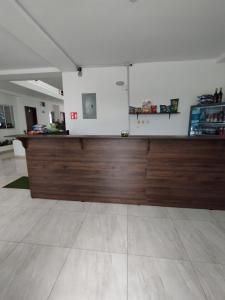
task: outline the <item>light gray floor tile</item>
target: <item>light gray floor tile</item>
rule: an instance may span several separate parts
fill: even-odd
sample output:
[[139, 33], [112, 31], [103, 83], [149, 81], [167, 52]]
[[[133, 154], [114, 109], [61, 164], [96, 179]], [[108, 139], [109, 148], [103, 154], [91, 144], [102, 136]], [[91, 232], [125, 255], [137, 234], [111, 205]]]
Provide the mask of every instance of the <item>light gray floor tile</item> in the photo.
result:
[[128, 205], [128, 215], [139, 216], [145, 217], [144, 216], [152, 218], [167, 218], [169, 217], [168, 213], [167, 208], [163, 207], [153, 206], [132, 205]]
[[66, 263], [54, 288], [49, 300], [126, 300], [127, 286], [127, 260], [126, 255], [94, 252], [90, 251], [90, 252], [83, 250], [72, 250]]
[[180, 221], [173, 221], [179, 233], [187, 252], [189, 256], [192, 261], [208, 262], [221, 263], [225, 263], [225, 233], [216, 224], [208, 222], [194, 221], [189, 221], [184, 220]]
[[152, 218], [128, 216], [128, 253], [133, 254], [150, 256], [162, 258], [187, 259], [186, 253], [180, 238], [171, 220], [169, 219], [156, 219]]
[[72, 201], [65, 201], [59, 200], [61, 201], [58, 201], [55, 207], [56, 208], [64, 209], [70, 211], [72, 211], [80, 213], [86, 213], [88, 211], [89, 207], [90, 204], [86, 202]]
[[50, 209], [56, 206], [57, 200], [51, 200], [45, 199], [33, 198], [29, 197], [25, 199], [23, 199], [19, 205], [20, 207], [29, 208], [38, 208], [42, 209], [42, 208], [46, 209]]
[[13, 252], [0, 265], [0, 300], [46, 300], [50, 293], [58, 275], [66, 259], [68, 253], [67, 249], [39, 246], [19, 244]]
[[0, 240], [10, 241], [14, 241], [17, 242], [21, 241], [38, 221], [46, 214], [47, 210], [41, 209], [33, 209], [15, 208], [8, 214], [1, 216], [0, 221]]
[[4, 215], [6, 215], [10, 213], [13, 209], [13, 207], [2, 205], [0, 203], [0, 217]]
[[127, 220], [126, 216], [117, 215], [95, 214], [88, 214], [79, 232], [73, 247], [75, 248], [84, 249], [96, 250], [103, 251], [121, 253], [127, 253]]
[[91, 203], [90, 206], [89, 213], [98, 214], [112, 214], [123, 215], [127, 215], [127, 206], [122, 204], [118, 204], [104, 203]]
[[6, 200], [8, 198], [13, 196], [14, 194], [15, 196], [15, 190], [12, 189], [0, 188], [0, 204]]
[[[0, 206], [3, 206], [11, 208], [11, 207], [28, 208], [51, 208], [55, 205], [57, 201], [55, 200], [39, 199], [35, 198], [31, 198], [29, 190], [9, 189], [5, 189], [7, 191], [2, 193], [2, 198], [0, 198]], [[0, 193], [2, 192], [3, 188], [2, 190], [1, 188]]]
[[225, 235], [225, 222], [223, 222], [215, 221], [215, 225], [220, 228], [220, 231], [221, 229], [224, 233]]
[[223, 210], [212, 210], [211, 212], [215, 220], [221, 222], [225, 222], [225, 211]]
[[11, 189], [12, 191], [10, 192], [20, 197], [22, 197], [27, 198], [25, 197], [30, 197], [30, 190], [28, 189]]
[[[16, 246], [18, 244], [14, 243], [6, 242], [1, 242], [0, 240], [0, 263], [11, 253]], [[1, 273], [1, 269], [0, 267], [0, 271]]]
[[194, 265], [194, 269], [195, 269], [198, 275], [208, 300], [224, 300], [225, 298], [225, 266], [217, 264], [195, 263]]
[[65, 210], [59, 209], [52, 209], [42, 218], [38, 224], [35, 225], [24, 241], [37, 244], [52, 245], [66, 247], [71, 247], [74, 243], [76, 236], [85, 215], [74, 212], [70, 212]]
[[190, 262], [172, 260], [133, 256], [128, 256], [128, 299], [131, 300], [172, 300], [206, 300], [203, 290], [197, 277], [193, 270]]
[[17, 206], [21, 207], [21, 204], [28, 199], [28, 196], [26, 194], [22, 193], [18, 193], [17, 190], [12, 189], [10, 190], [13, 190], [13, 194], [11, 193], [6, 193], [4, 197], [0, 202], [1, 207], [2, 206], [6, 206], [12, 208], [19, 207]]
[[[30, 197], [30, 190], [26, 189], [22, 189], [8, 188], [1, 188], [0, 190], [1, 190], [0, 194], [1, 196], [2, 194], [4, 199], [8, 199], [9, 197], [16, 196], [21, 198], [23, 197], [25, 198]], [[0, 195], [0, 200], [1, 198], [1, 197]]]
[[168, 211], [171, 218], [175, 220], [187, 220], [206, 221], [213, 221], [213, 217], [211, 213], [211, 211], [203, 209], [198, 209], [180, 208], [168, 208]]

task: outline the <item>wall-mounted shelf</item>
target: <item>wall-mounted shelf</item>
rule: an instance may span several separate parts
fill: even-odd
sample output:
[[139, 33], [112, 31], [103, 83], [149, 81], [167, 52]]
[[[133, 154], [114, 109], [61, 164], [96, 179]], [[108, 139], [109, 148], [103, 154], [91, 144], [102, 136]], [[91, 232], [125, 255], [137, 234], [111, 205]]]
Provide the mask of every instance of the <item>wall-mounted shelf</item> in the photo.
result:
[[135, 113], [129, 112], [129, 115], [136, 115], [138, 120], [138, 116], [141, 115], [168, 115], [170, 120], [171, 115], [176, 114], [180, 114], [180, 112], [169, 112], [159, 113], [161, 112], [153, 113], [143, 112], [137, 113], [133, 112]]

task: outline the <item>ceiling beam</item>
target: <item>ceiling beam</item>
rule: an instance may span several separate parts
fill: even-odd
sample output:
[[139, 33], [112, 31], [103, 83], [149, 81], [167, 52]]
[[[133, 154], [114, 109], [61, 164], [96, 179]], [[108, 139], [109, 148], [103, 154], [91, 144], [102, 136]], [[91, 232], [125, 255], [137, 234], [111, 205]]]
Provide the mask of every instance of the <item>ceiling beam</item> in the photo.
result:
[[[43, 85], [38, 84], [34, 81], [30, 80], [28, 80], [23, 81], [11, 81], [11, 83], [12, 83], [19, 86], [24, 87], [33, 91], [44, 94], [48, 96], [56, 98], [63, 101], [64, 98], [63, 97], [59, 92], [59, 89], [53, 87], [52, 86], [53, 90], [49, 88], [43, 87]], [[42, 83], [44, 83], [43, 81]]]
[[1, 76], [13, 75], [17, 75], [24, 74], [24, 75], [28, 74], [28, 75], [32, 74], [49, 73], [60, 73], [60, 70], [56, 68], [50, 67], [46, 68], [38, 68], [20, 69], [12, 69], [0, 70], [0, 78], [1, 80]]
[[51, 100], [63, 102], [63, 100], [55, 97], [53, 96], [47, 95], [44, 93], [29, 89], [26, 88], [7, 81], [0, 81], [0, 92], [6, 93], [9, 94], [16, 96], [29, 96], [34, 97], [40, 99], [47, 100]]
[[30, 14], [17, 0], [0, 0], [0, 24], [10, 33], [41, 57], [48, 61], [51, 65], [55, 67], [61, 71], [74, 71], [76, 68], [76, 64], [73, 60], [65, 51]]

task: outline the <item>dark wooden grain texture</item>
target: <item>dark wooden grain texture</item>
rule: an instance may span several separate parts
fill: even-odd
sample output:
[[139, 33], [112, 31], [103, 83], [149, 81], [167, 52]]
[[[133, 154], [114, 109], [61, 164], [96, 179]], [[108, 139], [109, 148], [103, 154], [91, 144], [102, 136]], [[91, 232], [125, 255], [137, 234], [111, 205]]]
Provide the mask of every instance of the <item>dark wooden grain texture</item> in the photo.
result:
[[79, 201], [88, 201], [137, 204], [218, 209], [225, 209], [225, 139], [218, 139], [160, 138], [139, 137], [135, 138], [114, 138], [104, 137], [100, 138], [78, 137], [71, 138], [50, 137], [28, 138], [18, 137], [25, 143], [31, 191], [32, 196], [38, 198], [59, 199]]

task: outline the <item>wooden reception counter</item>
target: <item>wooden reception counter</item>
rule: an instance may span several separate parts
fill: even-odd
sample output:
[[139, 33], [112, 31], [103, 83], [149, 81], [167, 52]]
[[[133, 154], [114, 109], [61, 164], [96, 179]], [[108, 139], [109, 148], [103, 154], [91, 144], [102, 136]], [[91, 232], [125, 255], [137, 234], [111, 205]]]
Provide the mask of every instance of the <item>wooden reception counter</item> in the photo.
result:
[[26, 149], [26, 153], [31, 194], [35, 198], [62, 199], [80, 201], [88, 201], [137, 204], [220, 209], [225, 209], [225, 139], [204, 137], [194, 138], [178, 136], [132, 136], [125, 138], [114, 136], [18, 136]]

